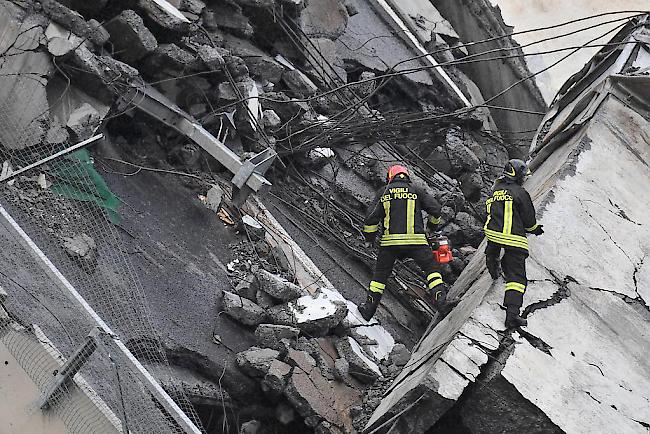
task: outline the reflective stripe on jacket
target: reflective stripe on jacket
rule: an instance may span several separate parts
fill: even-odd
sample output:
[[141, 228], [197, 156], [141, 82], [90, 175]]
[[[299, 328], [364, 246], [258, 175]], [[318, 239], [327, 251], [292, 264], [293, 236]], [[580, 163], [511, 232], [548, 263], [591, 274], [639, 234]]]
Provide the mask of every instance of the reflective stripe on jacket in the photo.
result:
[[529, 194], [523, 187], [514, 182], [500, 178], [495, 184], [492, 196], [486, 200], [486, 207], [488, 216], [484, 228], [485, 235], [487, 239], [500, 245], [528, 250], [528, 245], [526, 234], [535, 230], [537, 226], [535, 215], [535, 209]]
[[380, 245], [385, 246], [412, 245], [427, 245], [421, 210], [426, 211], [432, 224], [440, 224], [441, 205], [422, 189], [413, 185], [406, 179], [395, 179], [377, 192], [376, 196], [370, 205], [365, 219], [363, 231], [367, 234], [373, 234], [378, 233], [380, 223], [383, 229]]

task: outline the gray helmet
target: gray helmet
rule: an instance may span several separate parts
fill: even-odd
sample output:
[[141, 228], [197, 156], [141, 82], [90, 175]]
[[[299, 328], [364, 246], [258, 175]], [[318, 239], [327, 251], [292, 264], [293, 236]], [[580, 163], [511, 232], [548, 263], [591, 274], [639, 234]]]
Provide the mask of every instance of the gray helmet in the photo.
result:
[[524, 182], [526, 175], [530, 174], [527, 164], [523, 161], [519, 159], [510, 159], [506, 164], [504, 168], [503, 175], [504, 178], [514, 181], [518, 184], [522, 184]]

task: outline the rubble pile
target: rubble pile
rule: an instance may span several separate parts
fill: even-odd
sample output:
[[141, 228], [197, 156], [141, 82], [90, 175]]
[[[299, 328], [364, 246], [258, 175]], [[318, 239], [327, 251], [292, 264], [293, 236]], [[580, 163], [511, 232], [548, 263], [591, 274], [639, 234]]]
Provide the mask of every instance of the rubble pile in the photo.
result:
[[[104, 126], [108, 144], [139, 165], [194, 175], [181, 183], [204, 196], [204, 202], [214, 213], [222, 213], [230, 194], [214, 184], [232, 179], [232, 174], [204, 150], [191, 134], [179, 132], [178, 119], [152, 114], [152, 100], [223, 143], [244, 162], [270, 148], [281, 159], [266, 175], [273, 183], [274, 202], [315, 235], [368, 266], [374, 262], [374, 254], [362, 248], [361, 226], [366, 206], [384, 181], [387, 166], [402, 161], [411, 167], [413, 181], [432, 192], [443, 205], [443, 233], [453, 241], [455, 261], [441, 268], [446, 281], [452, 283], [469, 262], [482, 238], [483, 200], [512, 150], [510, 145], [482, 130], [492, 122], [489, 110], [461, 113], [459, 97], [432, 73], [424, 71], [379, 82], [380, 77], [414, 55], [398, 38], [358, 37], [373, 33], [394, 33], [367, 2], [352, 0], [194, 0], [84, 1], [26, 0], [19, 2], [2, 1], [0, 21], [13, 29], [23, 43], [14, 54], [19, 61], [1, 64], [0, 96], [6, 99], [19, 80], [13, 72], [26, 65], [40, 78], [39, 86], [6, 116], [16, 125], [28, 130], [33, 142], [0, 136], [2, 144], [19, 142], [27, 147], [45, 142], [54, 147], [87, 139]], [[240, 219], [217, 214], [247, 240], [230, 246], [233, 260], [224, 267], [233, 287], [219, 290], [218, 313], [230, 319], [241, 335], [254, 340], [256, 345], [229, 358], [261, 393], [259, 402], [250, 403], [228, 398], [228, 408], [242, 411], [241, 432], [263, 433], [268, 422], [280, 432], [353, 433], [367, 415], [358, 408], [370, 405], [407, 363], [410, 351], [377, 322], [363, 321], [355, 305], [333, 287], [305, 288], [295, 283], [292, 266], [283, 251], [265, 241], [265, 227], [250, 214]], [[64, 242], [69, 256], [92, 274], [97, 263], [98, 248], [90, 233], [69, 233], [64, 222], [77, 216], [63, 204], [55, 212], [43, 203], [59, 206], [51, 191], [24, 177], [7, 189], [9, 200], [33, 203], [50, 234]], [[196, 393], [197, 403], [221, 409], [229, 390], [221, 391], [221, 379], [212, 371], [213, 361], [191, 354], [188, 364], [219, 384], [206, 383], [209, 394]], [[423, 287], [414, 263], [399, 264], [389, 287], [405, 306], [414, 301], [403, 295], [405, 286]], [[446, 60], [467, 56], [445, 20], [431, 38], [450, 47]], [[116, 197], [110, 194], [111, 204], [99, 203], [117, 223]], [[456, 70], [453, 76], [474, 90], [471, 80]], [[412, 305], [421, 322], [429, 321], [429, 314]], [[214, 345], [226, 345], [214, 332]]]

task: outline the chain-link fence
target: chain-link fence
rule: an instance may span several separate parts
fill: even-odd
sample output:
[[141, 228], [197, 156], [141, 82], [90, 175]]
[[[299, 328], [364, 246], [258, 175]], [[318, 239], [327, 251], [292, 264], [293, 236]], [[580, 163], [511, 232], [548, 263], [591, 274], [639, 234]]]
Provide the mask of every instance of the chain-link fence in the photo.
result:
[[[0, 322], [2, 342], [41, 391], [53, 393], [43, 407], [58, 414], [72, 433], [102, 432], [100, 425], [111, 431], [152, 433], [183, 432], [176, 415], [160, 402], [147, 372], [139, 369], [138, 361], [169, 372], [168, 361], [149, 314], [141, 281], [123, 246], [119, 229], [119, 201], [95, 169], [92, 157], [86, 149], [78, 149], [23, 172], [7, 181], [12, 173], [61, 153], [93, 134], [108, 110], [74, 87], [59, 70], [55, 59], [42, 49], [48, 24], [36, 15], [31, 16], [10, 2], [0, 2], [0, 160], [1, 166], [0, 203], [10, 215], [9, 219], [0, 217], [0, 283], [9, 293], [4, 305], [11, 318]], [[181, 388], [167, 381], [164, 389], [195, 425], [201, 427], [196, 413]], [[108, 327], [88, 338], [98, 325], [78, 303], [70, 300], [70, 288], [74, 288]], [[59, 388], [56, 382], [67, 367], [75, 381], [64, 378]], [[12, 225], [11, 216], [24, 231], [23, 235]], [[113, 423], [103, 425], [97, 419], [98, 414]], [[136, 357], [132, 360], [125, 356], [125, 346]], [[79, 397], [88, 383], [97, 395], [88, 390]], [[62, 369], [62, 357], [70, 362]], [[46, 257], [38, 257], [39, 248]]]

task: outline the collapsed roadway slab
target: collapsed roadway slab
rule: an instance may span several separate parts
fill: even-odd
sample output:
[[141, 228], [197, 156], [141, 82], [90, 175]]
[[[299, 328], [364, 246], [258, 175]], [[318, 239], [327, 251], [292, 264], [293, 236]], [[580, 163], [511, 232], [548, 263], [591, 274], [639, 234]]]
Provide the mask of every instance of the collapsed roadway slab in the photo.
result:
[[650, 364], [646, 358], [650, 347], [650, 273], [647, 256], [650, 251], [650, 235], [642, 229], [649, 224], [650, 191], [643, 185], [650, 182], [650, 90], [650, 78], [642, 72], [650, 65], [645, 17], [625, 27], [613, 40], [628, 43], [603, 49], [583, 71], [568, 83], [551, 107], [532, 146], [534, 174], [525, 185], [534, 200], [545, 234], [531, 240], [525, 312], [530, 326], [520, 330], [504, 330], [502, 306], [503, 280], [493, 282], [485, 269], [482, 249], [474, 256], [452, 290], [463, 295], [462, 303], [446, 318], [428, 331], [414, 350], [414, 354], [386, 394], [367, 425], [367, 432], [514, 432], [518, 431], [583, 433], [592, 432], [646, 433], [650, 423]]

